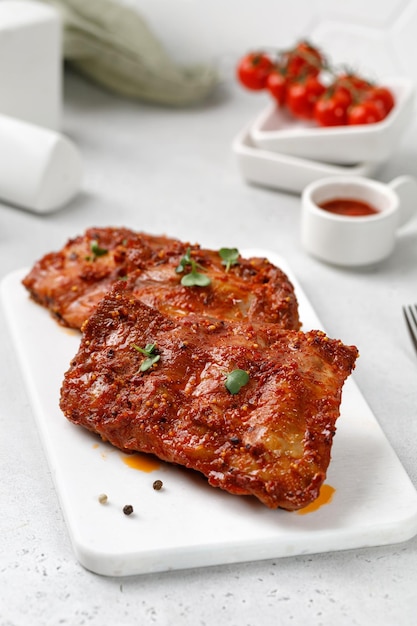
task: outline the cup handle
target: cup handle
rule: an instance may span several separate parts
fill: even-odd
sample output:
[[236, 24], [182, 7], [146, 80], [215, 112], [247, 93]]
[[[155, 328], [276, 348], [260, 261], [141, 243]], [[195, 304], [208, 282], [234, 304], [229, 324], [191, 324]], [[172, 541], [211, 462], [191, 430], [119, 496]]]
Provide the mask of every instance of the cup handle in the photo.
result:
[[412, 176], [404, 175], [396, 178], [389, 183], [389, 186], [396, 192], [399, 197], [399, 222], [398, 226], [400, 227], [407, 223], [413, 216], [417, 215], [417, 179]]

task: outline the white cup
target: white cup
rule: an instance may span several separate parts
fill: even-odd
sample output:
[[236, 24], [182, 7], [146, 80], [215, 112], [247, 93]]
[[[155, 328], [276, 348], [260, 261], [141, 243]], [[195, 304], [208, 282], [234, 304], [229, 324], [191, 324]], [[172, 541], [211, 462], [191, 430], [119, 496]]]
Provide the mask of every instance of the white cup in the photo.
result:
[[[417, 214], [417, 182], [412, 176], [402, 176], [387, 184], [363, 177], [343, 177], [326, 178], [316, 181], [307, 186], [302, 193], [301, 237], [302, 246], [312, 255], [329, 263], [344, 266], [364, 266], [381, 261], [389, 256], [395, 247], [397, 230], [413, 216]], [[375, 208], [377, 212], [370, 215], [357, 217], [335, 214], [318, 206], [324, 202], [341, 198], [358, 200], [368, 204]]]

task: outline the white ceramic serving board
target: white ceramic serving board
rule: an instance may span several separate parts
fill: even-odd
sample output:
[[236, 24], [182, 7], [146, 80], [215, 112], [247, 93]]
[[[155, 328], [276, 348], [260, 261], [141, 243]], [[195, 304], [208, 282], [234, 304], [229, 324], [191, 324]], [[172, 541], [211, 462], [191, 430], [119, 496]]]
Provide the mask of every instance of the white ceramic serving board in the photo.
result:
[[[341, 411], [326, 483], [336, 489], [332, 501], [307, 514], [268, 509], [251, 497], [237, 497], [213, 488], [197, 473], [163, 463], [151, 472], [135, 469], [125, 463], [126, 456], [65, 419], [58, 406], [61, 381], [70, 361], [77, 351], [80, 338], [77, 333], [59, 327], [46, 310], [32, 302], [20, 282], [26, 271], [20, 269], [6, 277], [1, 284], [2, 301], [13, 340], [19, 357], [34, 413], [42, 438], [76, 556], [86, 568], [102, 575], [119, 576], [339, 550], [401, 542], [417, 534], [417, 493], [352, 378], [345, 385]], [[245, 250], [246, 255], [266, 256], [288, 273], [296, 288], [304, 330], [321, 327], [308, 301], [283, 260], [264, 250]], [[163, 489], [157, 492], [151, 487], [155, 479], [163, 480]], [[127, 517], [122, 511], [125, 504], [134, 506], [134, 513]], [[108, 494], [108, 503], [104, 505], [97, 502], [100, 493]]]

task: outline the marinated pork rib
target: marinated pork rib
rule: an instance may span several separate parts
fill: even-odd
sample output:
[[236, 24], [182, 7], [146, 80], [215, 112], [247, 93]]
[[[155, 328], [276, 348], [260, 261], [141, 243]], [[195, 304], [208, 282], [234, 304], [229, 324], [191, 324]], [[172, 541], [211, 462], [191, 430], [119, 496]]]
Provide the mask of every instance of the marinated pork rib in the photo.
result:
[[[69, 420], [92, 431], [122, 450], [153, 453], [163, 460], [195, 469], [204, 474], [211, 485], [239, 495], [253, 495], [270, 508], [298, 509], [315, 500], [326, 475], [340, 402], [343, 383], [354, 367], [358, 349], [328, 338], [322, 331], [301, 332], [281, 329], [275, 324], [254, 325], [192, 316], [176, 319], [165, 316], [134, 298], [124, 282], [118, 282], [101, 301], [85, 326], [79, 350], [65, 376], [61, 392], [60, 407]], [[248, 372], [249, 380], [238, 390], [229, 391], [225, 384], [228, 374], [238, 369]], [[148, 357], [139, 351], [146, 348]]]
[[[171, 316], [181, 316], [193, 313], [224, 319], [274, 322], [287, 329], [299, 329], [298, 307], [293, 287], [285, 274], [265, 259], [244, 259], [239, 257], [238, 262], [229, 268], [225, 267], [218, 252], [204, 249], [177, 240], [138, 233], [122, 228], [91, 228], [83, 235], [69, 241], [60, 251], [49, 253], [36, 263], [23, 282], [35, 301], [48, 308], [62, 325], [80, 329], [113, 283], [122, 279], [128, 281], [135, 297]], [[211, 279], [208, 286], [183, 286], [180, 279], [192, 269], [185, 264], [180, 274], [176, 270], [189, 249], [190, 258], [197, 264], [198, 271]]]

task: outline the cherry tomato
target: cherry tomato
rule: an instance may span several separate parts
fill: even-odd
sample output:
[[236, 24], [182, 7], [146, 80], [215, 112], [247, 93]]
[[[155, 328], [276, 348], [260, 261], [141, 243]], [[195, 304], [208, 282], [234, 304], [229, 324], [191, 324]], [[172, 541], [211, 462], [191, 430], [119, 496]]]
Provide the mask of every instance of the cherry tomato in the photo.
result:
[[287, 84], [287, 80], [282, 71], [278, 70], [274, 70], [270, 72], [267, 78], [266, 88], [279, 105], [283, 106], [285, 104], [286, 96]]
[[352, 88], [356, 90], [362, 91], [366, 91], [372, 86], [370, 82], [358, 75], [353, 73], [346, 73], [338, 76], [338, 83], [348, 88]]
[[328, 88], [328, 93], [329, 97], [333, 96], [348, 106], [352, 104], [354, 96], [352, 87], [344, 82], [343, 80], [336, 79], [334, 83]]
[[287, 94], [286, 103], [289, 110], [294, 116], [307, 119], [312, 119], [314, 110], [315, 104], [318, 99], [324, 92], [325, 88], [316, 76], [309, 76], [306, 80], [297, 82], [290, 83], [287, 88]]
[[383, 118], [387, 116], [389, 112], [393, 109], [395, 103], [393, 95], [389, 89], [381, 86], [382, 87], [373, 87], [369, 89], [364, 99], [366, 101], [370, 101], [375, 102], [380, 109], [382, 114]]
[[332, 126], [347, 125], [347, 112], [349, 104], [345, 97], [340, 97], [337, 92], [332, 93], [328, 93], [317, 100], [314, 110], [314, 118], [320, 126]]
[[293, 78], [302, 76], [303, 75], [310, 75], [317, 76], [322, 68], [323, 66], [324, 60], [319, 50], [306, 41], [302, 41], [297, 44], [294, 50], [288, 53], [287, 60], [287, 72], [288, 76]]
[[269, 74], [273, 68], [273, 63], [267, 55], [261, 52], [253, 52], [243, 57], [240, 61], [237, 67], [237, 75], [240, 83], [248, 89], [253, 90], [261, 90], [265, 88], [267, 79]]
[[[290, 49], [270, 53], [263, 50], [249, 53], [240, 60], [237, 67], [237, 76], [241, 84], [251, 90], [261, 90], [266, 89], [279, 106], [284, 107], [295, 117], [309, 120], [313, 119], [321, 126], [331, 126], [369, 124], [383, 120], [395, 106], [395, 100], [392, 92], [387, 87], [373, 84], [361, 75], [351, 70], [336, 74], [326, 58], [318, 48], [305, 40], [299, 42]], [[321, 81], [323, 75], [327, 78], [334, 75], [333, 83], [326, 88]]]
[[347, 122], [350, 125], [356, 125], [376, 123], [382, 120], [383, 116], [380, 109], [376, 103], [372, 101], [364, 101], [349, 107]]

